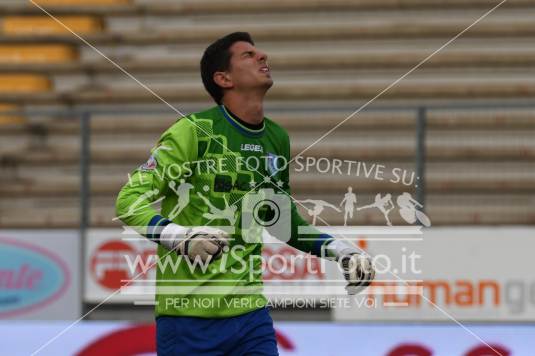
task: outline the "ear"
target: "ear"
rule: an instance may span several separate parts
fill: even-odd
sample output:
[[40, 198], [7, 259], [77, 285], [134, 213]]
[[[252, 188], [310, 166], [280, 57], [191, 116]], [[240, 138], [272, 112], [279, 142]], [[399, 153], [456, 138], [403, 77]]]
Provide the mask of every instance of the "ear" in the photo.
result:
[[215, 72], [213, 76], [213, 79], [216, 84], [221, 87], [227, 89], [229, 89], [233, 87], [233, 83], [230, 74], [227, 72], [223, 72], [219, 71], [221, 72]]

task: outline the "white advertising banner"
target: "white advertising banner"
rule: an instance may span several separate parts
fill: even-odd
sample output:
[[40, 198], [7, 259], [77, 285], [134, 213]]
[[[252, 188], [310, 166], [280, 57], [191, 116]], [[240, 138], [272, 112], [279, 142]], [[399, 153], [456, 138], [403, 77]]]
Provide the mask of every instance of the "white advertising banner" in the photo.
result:
[[77, 319], [80, 315], [81, 310], [80, 275], [80, 239], [78, 231], [74, 230], [0, 230], [0, 319], [23, 319], [68, 320]]
[[[122, 234], [123, 230], [117, 229], [91, 229], [88, 234], [86, 245], [86, 262], [85, 301], [92, 303], [104, 301], [114, 303], [144, 301], [154, 300], [156, 269], [158, 265], [156, 258], [156, 244], [142, 237], [129, 234]], [[265, 234], [264, 247], [262, 253], [262, 262], [265, 295], [282, 307], [293, 306], [296, 299], [301, 298], [318, 302], [320, 298], [325, 298], [329, 291], [325, 287], [325, 283], [328, 269], [337, 268], [334, 263], [328, 262], [327, 267], [321, 265], [320, 259], [301, 252]]]
[[[534, 325], [466, 325], [478, 338], [456, 325], [368, 325], [356, 324], [275, 322], [277, 344], [280, 356], [323, 356], [327, 355], [348, 356], [360, 355], [377, 356], [486, 356], [499, 354], [505, 356], [524, 356], [533, 355], [533, 337], [535, 330]], [[50, 323], [26, 322], [14, 323], [0, 323], [0, 333], [2, 337], [2, 352], [7, 355], [14, 356], [35, 354], [45, 356], [65, 356], [69, 355], [86, 356], [117, 355], [127, 356], [144, 355], [156, 355], [155, 324], [134, 324], [122, 322], [105, 322], [83, 321], [73, 326], [63, 322]], [[67, 327], [69, 332], [61, 334]]]
[[[332, 308], [335, 320], [387, 320], [436, 321], [456, 319], [460, 321], [535, 321], [535, 275], [533, 265], [533, 254], [535, 250], [535, 229], [524, 227], [470, 227], [448, 228], [425, 228], [419, 239], [402, 239], [381, 240], [372, 235], [359, 235], [358, 240], [374, 258], [378, 272], [375, 282], [365, 293], [355, 297], [346, 297], [346, 304]], [[361, 298], [367, 299], [368, 303], [362, 303]]]

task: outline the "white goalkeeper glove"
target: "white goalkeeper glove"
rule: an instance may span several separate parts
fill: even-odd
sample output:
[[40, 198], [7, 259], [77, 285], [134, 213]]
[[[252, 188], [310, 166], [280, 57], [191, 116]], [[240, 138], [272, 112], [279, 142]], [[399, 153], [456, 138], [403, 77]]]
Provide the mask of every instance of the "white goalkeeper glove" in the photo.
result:
[[335, 239], [326, 246], [327, 256], [335, 259], [340, 265], [343, 271], [344, 276], [348, 283], [346, 289], [349, 295], [354, 295], [359, 293], [370, 285], [375, 276], [375, 270], [370, 256], [357, 248], [347, 240]]
[[211, 227], [198, 227], [188, 228], [172, 223], [163, 228], [160, 235], [160, 244], [171, 251], [176, 251], [177, 254], [186, 256], [192, 260], [200, 258], [202, 262], [215, 260], [221, 256], [225, 249], [229, 244], [228, 240], [229, 236], [225, 231]]

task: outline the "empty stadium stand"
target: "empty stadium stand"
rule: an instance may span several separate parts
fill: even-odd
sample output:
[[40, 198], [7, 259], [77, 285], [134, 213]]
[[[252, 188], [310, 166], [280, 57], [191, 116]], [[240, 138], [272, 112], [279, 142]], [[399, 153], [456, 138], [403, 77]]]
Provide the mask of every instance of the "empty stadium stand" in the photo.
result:
[[[324, 134], [497, 4], [486, 0], [370, 0], [202, 1], [94, 0], [34, 0], [64, 25], [60, 24], [30, 2], [4, 1], [0, 7], [0, 228], [39, 227], [77, 227], [80, 222], [80, 138], [79, 117], [72, 112], [91, 111], [91, 226], [112, 226], [115, 195], [127, 179], [127, 173], [147, 159], [149, 151], [163, 131], [181, 116], [117, 67], [124, 69], [184, 114], [212, 105], [201, 84], [197, 66], [203, 49], [215, 38], [238, 29], [250, 31], [260, 47], [267, 51], [276, 83], [268, 95], [266, 114], [290, 130], [293, 156], [298, 154]], [[400, 107], [436, 107], [427, 111], [426, 211], [434, 224], [535, 224], [535, 104], [528, 106], [535, 96], [535, 0], [510, 0], [385, 93], [366, 111], [359, 113], [302, 155], [363, 162], [415, 171], [415, 110]], [[357, 205], [370, 204], [376, 194], [414, 192], [414, 185], [407, 187], [384, 180], [316, 172], [294, 172], [292, 179], [296, 199], [319, 198], [338, 205], [350, 184], [359, 198]], [[382, 214], [368, 210], [356, 214], [355, 223], [384, 225]], [[340, 224], [343, 216], [327, 211], [321, 216], [331, 225]], [[392, 213], [393, 223], [403, 223], [398, 213]], [[132, 114], [112, 114], [124, 108]], [[92, 49], [71, 31], [92, 45]]]

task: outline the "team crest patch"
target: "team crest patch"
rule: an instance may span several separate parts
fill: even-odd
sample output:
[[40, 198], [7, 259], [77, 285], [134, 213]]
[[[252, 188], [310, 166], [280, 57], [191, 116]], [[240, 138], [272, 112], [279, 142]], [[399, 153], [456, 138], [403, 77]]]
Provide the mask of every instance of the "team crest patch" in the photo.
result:
[[140, 170], [146, 171], [150, 171], [156, 169], [157, 165], [157, 162], [154, 156], [155, 155], [151, 155], [148, 160], [144, 164], [140, 166]]

